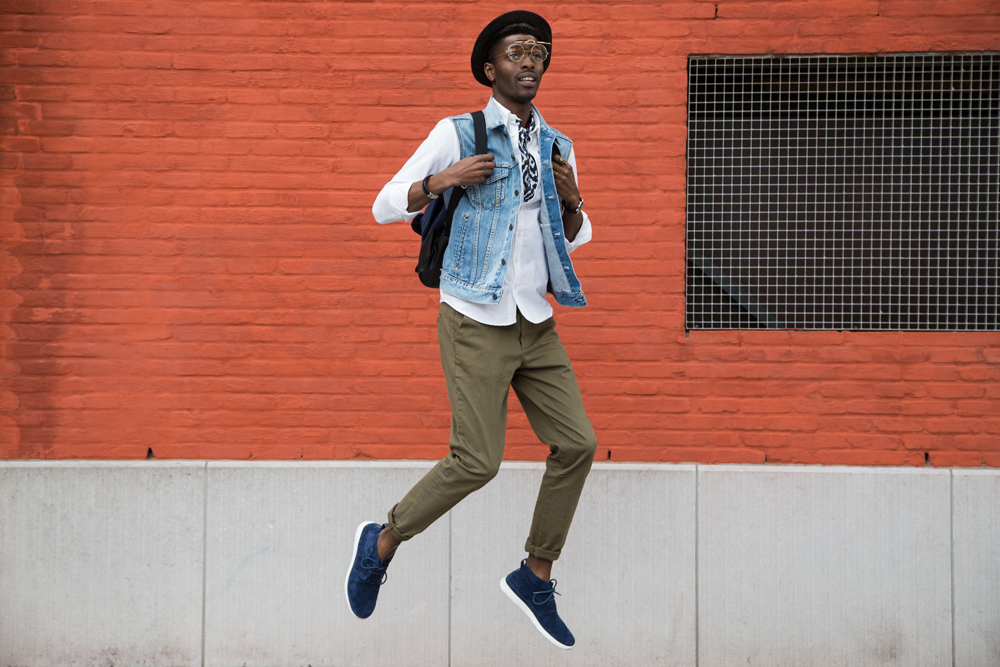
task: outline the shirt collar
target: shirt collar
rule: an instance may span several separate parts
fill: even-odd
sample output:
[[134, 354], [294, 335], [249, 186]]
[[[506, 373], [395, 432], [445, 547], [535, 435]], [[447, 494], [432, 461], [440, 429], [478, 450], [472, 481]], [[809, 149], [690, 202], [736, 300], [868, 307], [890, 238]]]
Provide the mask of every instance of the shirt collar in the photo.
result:
[[[520, 119], [512, 112], [497, 101], [496, 98], [491, 96], [490, 101], [500, 113], [502, 118], [504, 118], [507, 125], [520, 125]], [[537, 135], [539, 130], [538, 113], [532, 109], [530, 125], [527, 129], [530, 134]]]

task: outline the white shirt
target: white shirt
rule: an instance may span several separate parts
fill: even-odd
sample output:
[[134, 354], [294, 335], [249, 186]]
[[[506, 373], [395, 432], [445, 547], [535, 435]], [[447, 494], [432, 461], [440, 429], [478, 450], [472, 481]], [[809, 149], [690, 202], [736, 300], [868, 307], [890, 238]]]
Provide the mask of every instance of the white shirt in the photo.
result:
[[[507, 270], [502, 287], [503, 295], [497, 304], [476, 304], [442, 291], [439, 299], [459, 312], [483, 324], [498, 326], [515, 324], [518, 309], [530, 322], [539, 323], [552, 316], [552, 309], [546, 298], [548, 270], [539, 220], [542, 199], [541, 180], [530, 202], [521, 201], [516, 217], [514, 236], [507, 262]], [[461, 159], [459, 138], [453, 123], [448, 118], [439, 122], [405, 165], [380, 192], [373, 206], [373, 215], [379, 224], [411, 220], [418, 212], [407, 212], [409, 190], [412, 184], [446, 169]], [[491, 97], [490, 103], [506, 118], [513, 155], [520, 159], [518, 142], [520, 119]], [[583, 212], [583, 223], [574, 240], [566, 242], [567, 251], [571, 252], [592, 239], [592, 228], [587, 214]], [[539, 151], [539, 124], [534, 117], [529, 133], [528, 149], [541, 170]], [[566, 158], [576, 175], [575, 153], [572, 149]]]

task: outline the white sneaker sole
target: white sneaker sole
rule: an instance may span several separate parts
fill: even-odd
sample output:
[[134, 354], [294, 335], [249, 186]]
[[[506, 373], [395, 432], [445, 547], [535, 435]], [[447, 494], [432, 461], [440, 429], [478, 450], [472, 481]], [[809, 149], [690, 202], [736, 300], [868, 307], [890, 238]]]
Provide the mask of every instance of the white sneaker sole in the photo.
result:
[[357, 618], [364, 620], [356, 614], [351, 606], [348, 590], [348, 585], [351, 573], [353, 569], [356, 558], [361, 537], [364, 529], [370, 524], [379, 525], [375, 522], [362, 522], [357, 529], [351, 558], [345, 580], [345, 599], [352, 614]]
[[574, 647], [563, 644], [550, 635], [540, 624], [535, 616], [526, 605], [509, 586], [506, 581], [506, 576], [499, 581], [501, 589], [509, 599], [510, 599], [520, 608], [531, 621], [538, 631], [553, 644], [561, 649], [568, 650]]

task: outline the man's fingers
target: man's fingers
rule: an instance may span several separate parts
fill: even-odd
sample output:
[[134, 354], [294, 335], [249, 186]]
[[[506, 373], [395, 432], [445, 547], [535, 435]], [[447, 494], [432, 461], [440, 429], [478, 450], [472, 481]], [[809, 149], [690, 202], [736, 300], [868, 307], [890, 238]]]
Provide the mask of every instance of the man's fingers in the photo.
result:
[[477, 164], [493, 163], [495, 157], [491, 154], [472, 155], [470, 158], [472, 164]]
[[572, 167], [569, 163], [565, 162], [560, 162], [562, 163], [557, 163], [553, 166], [558, 173], [568, 175], [572, 174]]

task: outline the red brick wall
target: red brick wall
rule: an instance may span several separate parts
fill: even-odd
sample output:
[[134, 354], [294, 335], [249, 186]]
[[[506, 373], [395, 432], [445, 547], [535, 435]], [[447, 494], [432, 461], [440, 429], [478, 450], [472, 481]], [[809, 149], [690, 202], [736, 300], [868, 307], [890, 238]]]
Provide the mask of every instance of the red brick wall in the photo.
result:
[[[478, 29], [504, 8], [493, 2], [249, 2], [5, 0], [2, 6], [2, 291], [0, 299], [2, 458], [142, 458], [150, 447], [158, 458], [437, 458], [446, 452], [448, 409], [435, 341], [436, 294], [420, 286], [412, 272], [419, 242], [406, 225], [378, 227], [369, 214], [375, 194], [441, 117], [482, 107], [489, 92], [472, 80], [467, 58]], [[537, 102], [548, 120], [577, 141], [581, 182], [596, 239], [573, 256], [593, 306], [557, 314], [601, 442], [599, 459], [654, 461], [1000, 465], [1000, 334], [683, 332], [686, 57], [690, 54], [853, 53], [1000, 50], [997, 0], [670, 0], [661, 2], [548, 4], [544, 10], [555, 31], [554, 59]], [[510, 458], [544, 457], [516, 407], [508, 437]]]

